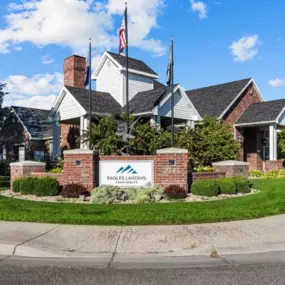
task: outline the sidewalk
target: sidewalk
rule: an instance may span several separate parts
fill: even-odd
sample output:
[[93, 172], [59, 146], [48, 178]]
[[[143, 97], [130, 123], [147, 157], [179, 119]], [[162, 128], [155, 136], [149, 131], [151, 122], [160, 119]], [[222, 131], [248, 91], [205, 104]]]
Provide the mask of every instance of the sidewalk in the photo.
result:
[[271, 217], [256, 220], [209, 224], [173, 226], [138, 226], [118, 227], [61, 225], [11, 222], [0, 222], [0, 256], [36, 257], [45, 258], [88, 258], [104, 260], [108, 264], [115, 256], [117, 260], [128, 257], [138, 258], [138, 256], [183, 257], [197, 258], [203, 256], [208, 258], [214, 247], [219, 256], [242, 254], [262, 253], [285, 250], [285, 215]]

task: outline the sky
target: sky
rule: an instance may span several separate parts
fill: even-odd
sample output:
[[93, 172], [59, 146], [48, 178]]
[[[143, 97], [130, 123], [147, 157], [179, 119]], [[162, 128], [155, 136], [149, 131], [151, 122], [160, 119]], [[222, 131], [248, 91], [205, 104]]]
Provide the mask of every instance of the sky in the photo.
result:
[[[129, 24], [130, 56], [144, 61], [159, 74], [161, 83], [165, 83], [168, 58], [170, 37], [174, 36], [175, 82], [180, 84], [187, 90], [218, 84], [250, 77], [254, 78], [265, 100], [271, 100], [285, 98], [285, 0], [128, 0]], [[122, 20], [126, 0], [16, 0], [12, 1], [0, 0], [0, 82], [7, 83], [6, 91], [10, 92], [6, 97], [4, 104], [50, 109], [63, 84], [63, 59], [73, 54], [88, 56], [88, 39], [92, 37], [92, 63], [94, 68], [105, 50], [118, 52], [118, 30]]]

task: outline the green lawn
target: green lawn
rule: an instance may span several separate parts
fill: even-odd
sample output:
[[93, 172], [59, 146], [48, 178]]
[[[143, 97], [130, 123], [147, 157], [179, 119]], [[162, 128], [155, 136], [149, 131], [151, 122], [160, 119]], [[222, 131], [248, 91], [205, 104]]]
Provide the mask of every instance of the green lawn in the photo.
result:
[[257, 218], [267, 216], [285, 213], [285, 179], [263, 179], [253, 181], [255, 189], [261, 190], [260, 193], [250, 196], [219, 201], [200, 203], [179, 203], [157, 204], [123, 205], [93, 205], [71, 204], [63, 204], [27, 201], [14, 199], [10, 198], [0, 197], [0, 220], [13, 221], [39, 222], [69, 224], [110, 225], [139, 225], [182, 224], [207, 223]]

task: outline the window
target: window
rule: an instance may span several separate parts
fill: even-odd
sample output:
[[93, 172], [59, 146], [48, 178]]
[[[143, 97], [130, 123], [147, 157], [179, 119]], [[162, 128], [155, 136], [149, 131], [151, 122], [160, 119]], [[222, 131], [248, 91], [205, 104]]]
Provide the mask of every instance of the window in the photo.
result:
[[37, 161], [43, 162], [44, 160], [44, 151], [35, 151], [34, 154], [34, 160]]

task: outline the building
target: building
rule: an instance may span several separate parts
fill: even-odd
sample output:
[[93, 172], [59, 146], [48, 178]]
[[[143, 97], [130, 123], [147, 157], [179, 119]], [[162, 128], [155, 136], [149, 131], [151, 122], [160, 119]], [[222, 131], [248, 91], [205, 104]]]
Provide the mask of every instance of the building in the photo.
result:
[[[186, 124], [192, 127], [206, 117], [215, 117], [233, 125], [233, 130], [237, 139], [241, 142], [242, 148], [241, 158], [250, 163], [250, 167], [254, 169], [266, 170], [280, 167], [281, 162], [277, 160], [277, 131], [285, 126], [285, 100], [280, 100], [265, 102], [258, 87], [252, 78], [241, 80], [193, 90], [187, 91], [179, 84], [175, 85], [175, 103], [174, 110], [176, 125]], [[88, 91], [84, 87], [84, 78], [86, 61], [84, 57], [74, 55], [64, 60], [64, 84], [47, 117], [49, 122], [53, 124], [53, 158], [61, 155], [61, 148], [73, 148], [76, 144], [76, 137], [83, 133], [88, 127], [89, 108], [88, 101]], [[129, 109], [134, 116], [148, 119], [151, 123], [164, 128], [170, 127], [171, 119], [171, 89], [158, 82], [158, 76], [150, 67], [140, 60], [129, 58]], [[110, 52], [105, 52], [93, 73], [92, 79], [96, 81], [96, 91], [92, 91], [92, 117], [110, 114], [118, 117], [126, 108], [126, 58]], [[87, 148], [81, 143], [80, 148]]]

